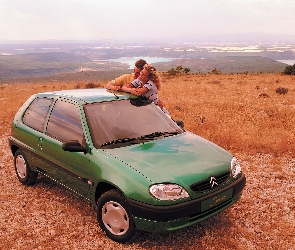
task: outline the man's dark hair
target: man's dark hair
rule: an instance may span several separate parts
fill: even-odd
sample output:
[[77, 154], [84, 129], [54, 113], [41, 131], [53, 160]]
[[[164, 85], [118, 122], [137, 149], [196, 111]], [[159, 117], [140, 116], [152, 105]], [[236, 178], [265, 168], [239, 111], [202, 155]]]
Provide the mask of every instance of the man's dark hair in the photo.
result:
[[145, 60], [141, 59], [140, 59], [135, 62], [135, 66], [141, 70], [143, 70], [145, 64], [147, 64], [147, 62]]

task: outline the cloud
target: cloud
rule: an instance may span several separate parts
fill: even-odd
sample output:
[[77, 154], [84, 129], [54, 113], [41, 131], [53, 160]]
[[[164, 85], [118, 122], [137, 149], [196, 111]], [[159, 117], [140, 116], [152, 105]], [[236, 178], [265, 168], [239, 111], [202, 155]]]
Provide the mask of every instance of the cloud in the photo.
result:
[[0, 39], [107, 39], [135, 39], [145, 40], [190, 37], [214, 34], [258, 32], [295, 35], [294, 25], [295, 1], [291, 0], [249, 0], [245, 1], [241, 0], [189, 0], [181, 1], [169, 0], [129, 1], [115, 0], [28, 0], [24, 1], [14, 0], [0, 0]]

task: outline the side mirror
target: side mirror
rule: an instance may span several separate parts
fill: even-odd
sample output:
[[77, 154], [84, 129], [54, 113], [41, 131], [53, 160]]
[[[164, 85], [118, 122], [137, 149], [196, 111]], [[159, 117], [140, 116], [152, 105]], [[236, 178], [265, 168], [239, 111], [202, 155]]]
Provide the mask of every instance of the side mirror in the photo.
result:
[[64, 151], [75, 152], [81, 152], [86, 153], [86, 148], [81, 145], [78, 140], [72, 140], [70, 141], [65, 142], [62, 144], [62, 148]]
[[175, 121], [178, 126], [182, 129], [184, 128], [184, 124], [182, 120], [177, 120]]

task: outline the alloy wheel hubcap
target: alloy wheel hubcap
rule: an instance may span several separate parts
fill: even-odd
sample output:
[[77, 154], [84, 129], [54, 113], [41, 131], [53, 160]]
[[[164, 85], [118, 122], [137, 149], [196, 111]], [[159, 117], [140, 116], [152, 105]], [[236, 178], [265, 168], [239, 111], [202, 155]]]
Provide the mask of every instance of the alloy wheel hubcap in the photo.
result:
[[20, 178], [25, 178], [26, 176], [26, 168], [27, 168], [25, 160], [23, 156], [22, 155], [18, 155], [16, 158], [16, 169], [18, 174]]
[[113, 201], [108, 201], [110, 202], [105, 203], [103, 207], [102, 208], [102, 220], [106, 228], [113, 234], [118, 236], [123, 235], [128, 231], [129, 227], [129, 218], [127, 213], [125, 209], [118, 203]]

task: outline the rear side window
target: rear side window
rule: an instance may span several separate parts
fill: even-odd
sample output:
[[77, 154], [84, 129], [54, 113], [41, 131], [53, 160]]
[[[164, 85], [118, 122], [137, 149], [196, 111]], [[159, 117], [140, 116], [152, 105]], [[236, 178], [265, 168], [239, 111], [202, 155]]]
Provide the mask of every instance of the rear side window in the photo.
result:
[[26, 111], [23, 117], [23, 123], [41, 132], [43, 131], [44, 125], [48, 112], [53, 101], [52, 99], [44, 98], [36, 98], [30, 105]]
[[74, 104], [66, 102], [62, 100], [58, 100], [55, 104], [51, 113], [47, 127], [46, 134], [50, 136], [63, 142], [71, 140], [78, 140], [82, 145], [83, 139], [83, 131], [80, 117], [78, 107]]

